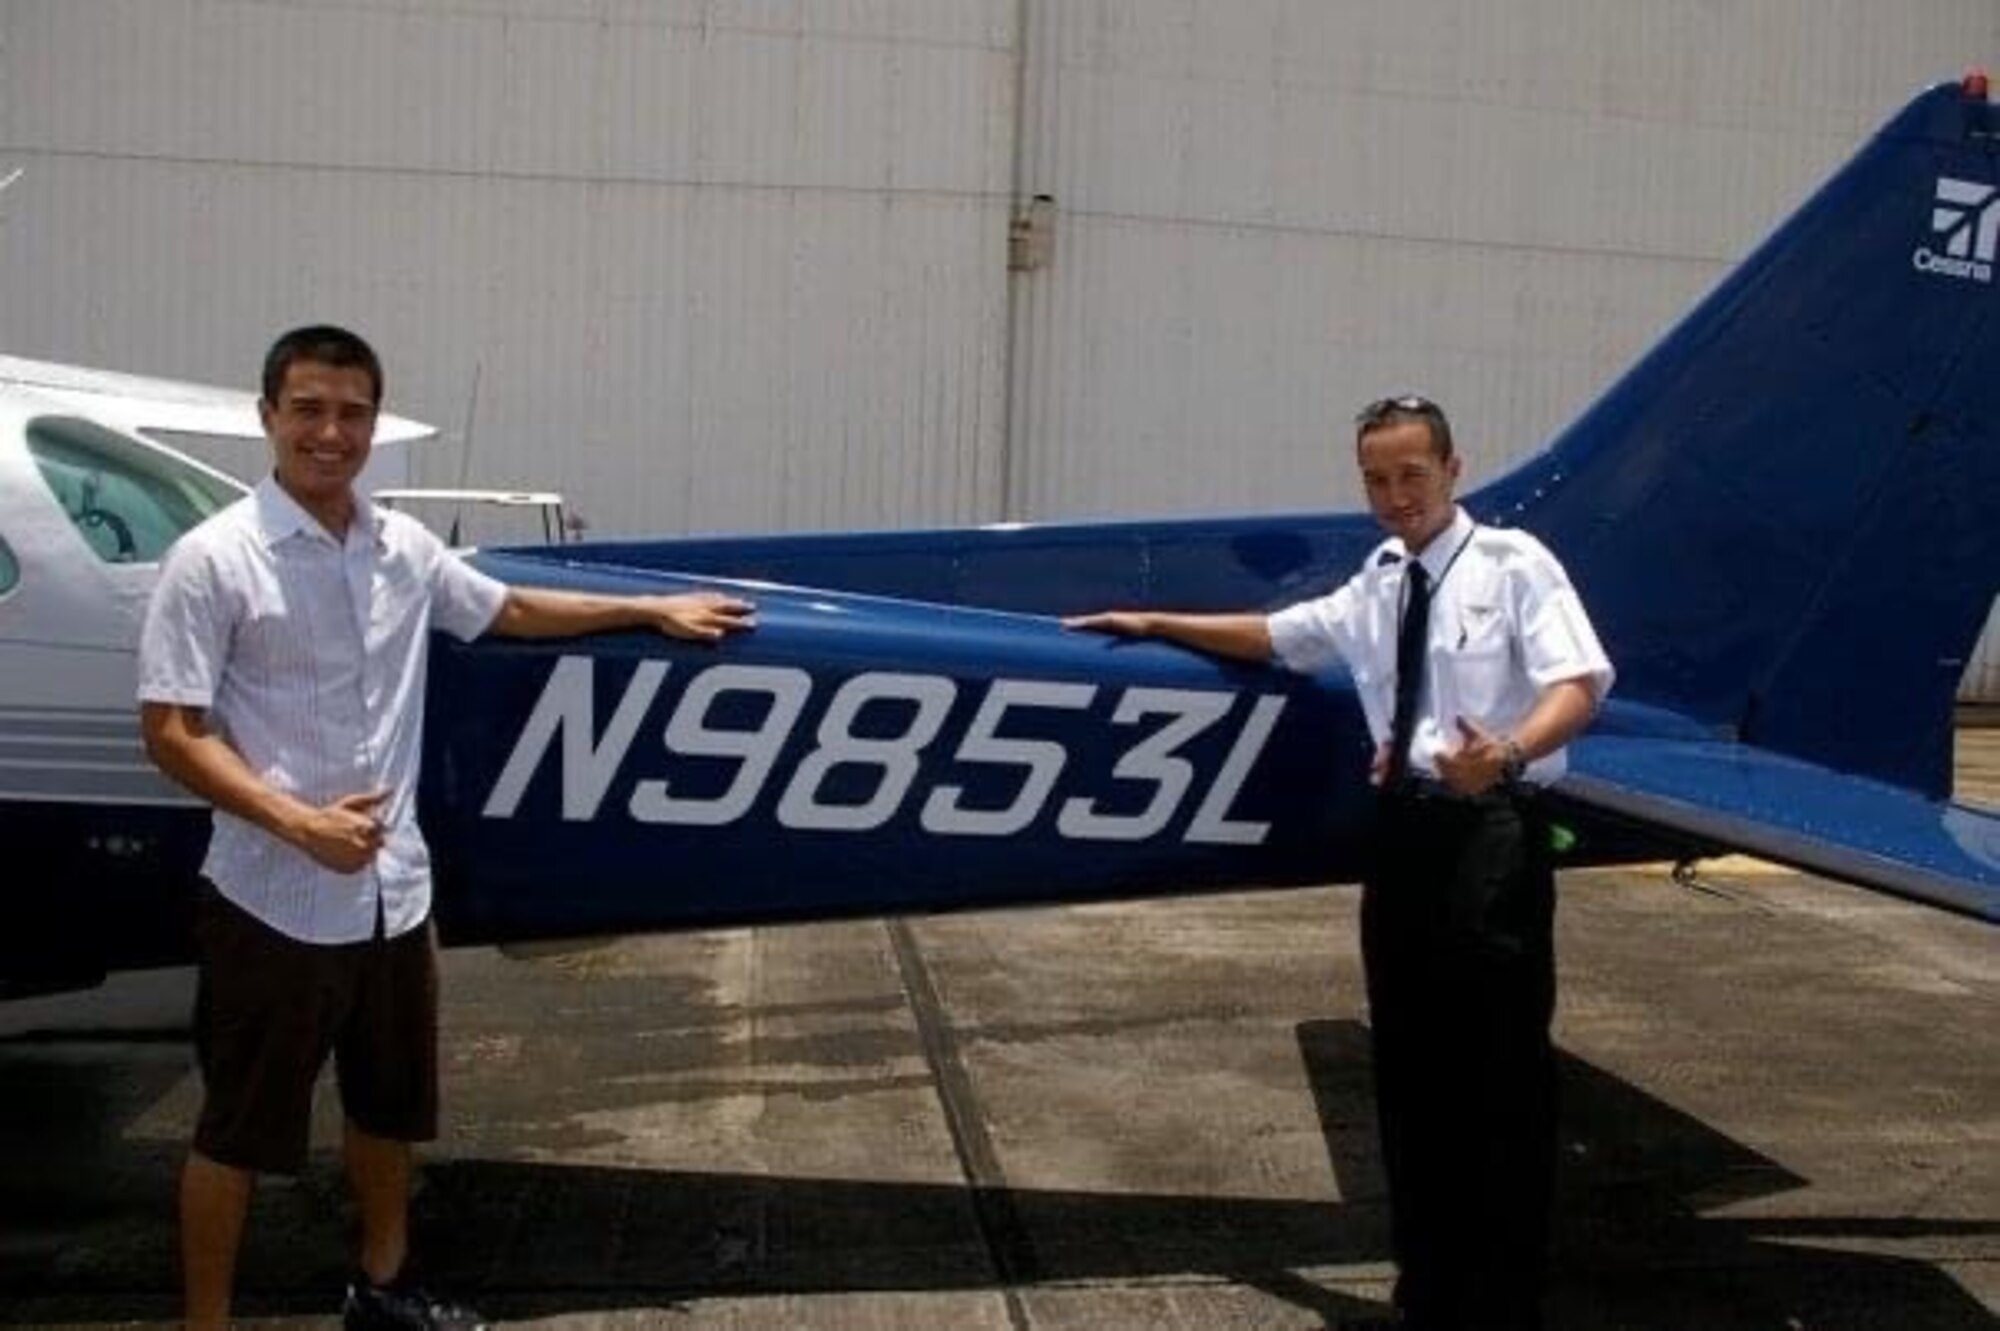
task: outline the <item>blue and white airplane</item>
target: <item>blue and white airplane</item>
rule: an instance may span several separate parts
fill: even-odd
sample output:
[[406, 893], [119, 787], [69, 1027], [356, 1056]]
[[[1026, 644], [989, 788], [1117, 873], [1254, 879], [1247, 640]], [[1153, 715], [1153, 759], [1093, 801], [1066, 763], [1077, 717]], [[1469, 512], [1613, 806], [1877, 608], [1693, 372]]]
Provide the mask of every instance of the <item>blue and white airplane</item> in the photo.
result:
[[[420, 808], [437, 859], [439, 920], [447, 944], [562, 940], [628, 932], [1353, 880], [1359, 869], [1371, 748], [1347, 674], [1301, 677], [1063, 629], [1059, 616], [1113, 605], [1198, 610], [1278, 606], [1337, 586], [1380, 536], [1367, 515], [1309, 515], [519, 547], [471, 556], [503, 581], [595, 589], [738, 588], [757, 601], [759, 628], [710, 647], [632, 633], [563, 642], [436, 642]], [[1950, 802], [1954, 694], [2000, 580], [2000, 114], [1973, 78], [1924, 90], [1547, 450], [1463, 499], [1480, 521], [1531, 529], [1565, 560], [1620, 674], [1558, 791], [1573, 865], [1693, 858], [1735, 849], [2000, 923], [2000, 814]], [[0, 836], [11, 862], [0, 984], [22, 993], [187, 959], [186, 909], [207, 816], [154, 773], [140, 752], [130, 694], [136, 611], [166, 541], [239, 490], [225, 478], [68, 408], [9, 395], [0, 430]], [[68, 599], [73, 640], [58, 641], [48, 606]]]

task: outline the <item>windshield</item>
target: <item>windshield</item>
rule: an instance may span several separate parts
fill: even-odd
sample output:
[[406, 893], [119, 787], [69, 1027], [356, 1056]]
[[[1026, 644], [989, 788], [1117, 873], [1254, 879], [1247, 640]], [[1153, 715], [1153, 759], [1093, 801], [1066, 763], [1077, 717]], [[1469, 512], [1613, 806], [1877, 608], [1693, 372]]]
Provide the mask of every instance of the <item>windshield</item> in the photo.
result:
[[94, 552], [107, 563], [156, 562], [177, 537], [247, 492], [239, 484], [82, 418], [50, 416], [33, 419], [26, 431], [27, 447], [51, 493]]

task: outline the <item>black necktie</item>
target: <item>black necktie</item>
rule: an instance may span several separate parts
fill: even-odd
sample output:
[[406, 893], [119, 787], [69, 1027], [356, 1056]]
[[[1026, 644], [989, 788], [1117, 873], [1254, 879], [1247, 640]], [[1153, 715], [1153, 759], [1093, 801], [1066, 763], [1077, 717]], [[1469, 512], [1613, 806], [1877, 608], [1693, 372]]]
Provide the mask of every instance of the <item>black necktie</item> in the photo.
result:
[[1424, 675], [1427, 628], [1431, 597], [1430, 578], [1421, 562], [1410, 560], [1406, 577], [1408, 593], [1398, 637], [1394, 711], [1384, 785], [1393, 787], [1405, 777]]

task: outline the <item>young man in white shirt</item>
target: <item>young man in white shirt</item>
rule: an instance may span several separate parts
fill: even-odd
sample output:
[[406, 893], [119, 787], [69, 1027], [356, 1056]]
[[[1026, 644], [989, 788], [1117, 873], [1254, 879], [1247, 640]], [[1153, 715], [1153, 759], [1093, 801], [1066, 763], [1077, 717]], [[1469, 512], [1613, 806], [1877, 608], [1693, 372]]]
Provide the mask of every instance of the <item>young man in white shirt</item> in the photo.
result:
[[352, 486], [368, 457], [384, 389], [380, 363], [365, 341], [343, 328], [315, 324], [282, 335], [265, 358], [260, 415], [273, 449], [273, 469], [253, 493], [180, 538], [165, 560], [141, 632], [138, 693], [146, 747], [158, 767], [215, 808], [196, 933], [200, 966], [195, 1035], [206, 1095], [179, 1191], [187, 1326], [227, 1326], [237, 1253], [257, 1172], [296, 1172], [305, 1162], [312, 1086], [329, 1053], [335, 1057], [345, 1114], [344, 1156], [360, 1213], [361, 1244], [344, 1311], [348, 1328], [479, 1326], [476, 1314], [426, 1293], [405, 1271], [412, 1144], [437, 1134], [436, 967], [428, 853], [415, 817], [429, 631], [535, 637], [646, 627], [673, 637], [711, 642], [752, 625], [750, 604], [722, 594], [610, 597], [506, 586], [471, 568], [411, 517], [373, 507]]
[[1224, 657], [1312, 671], [1344, 660], [1378, 747], [1369, 777], [1381, 788], [1363, 885], [1362, 928], [1382, 1150], [1389, 1185], [1400, 1325], [1423, 1331], [1538, 1328], [1546, 1270], [1555, 1148], [1553, 877], [1547, 825], [1534, 794], [1564, 772], [1564, 746], [1590, 721], [1615, 675], [1561, 563], [1528, 533], [1477, 525], [1452, 497], [1461, 469], [1445, 414], [1428, 400], [1408, 396], [1374, 402], [1357, 417], [1357, 458], [1372, 512], [1388, 535], [1349, 582], [1328, 595], [1265, 615], [1115, 611], [1072, 618], [1069, 626], [1133, 637], [1159, 637]]

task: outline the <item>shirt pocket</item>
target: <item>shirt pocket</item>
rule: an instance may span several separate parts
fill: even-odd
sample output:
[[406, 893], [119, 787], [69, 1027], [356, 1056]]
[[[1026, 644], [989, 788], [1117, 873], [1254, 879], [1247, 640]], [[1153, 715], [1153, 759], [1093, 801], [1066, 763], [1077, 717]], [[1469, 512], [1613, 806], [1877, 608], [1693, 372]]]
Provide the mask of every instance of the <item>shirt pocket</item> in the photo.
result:
[[372, 569], [370, 581], [371, 593], [376, 602], [393, 610], [401, 610], [421, 599], [427, 574], [408, 554], [400, 552], [377, 562]]
[[1455, 622], [1445, 625], [1449, 640], [1442, 644], [1458, 712], [1475, 721], [1486, 721], [1497, 712], [1507, 695], [1513, 672], [1512, 641], [1505, 614], [1497, 604], [1468, 603], [1460, 605]]
[[314, 634], [320, 627], [294, 588], [260, 581], [243, 591], [235, 612], [228, 669], [254, 687], [284, 687], [295, 675], [312, 667]]

